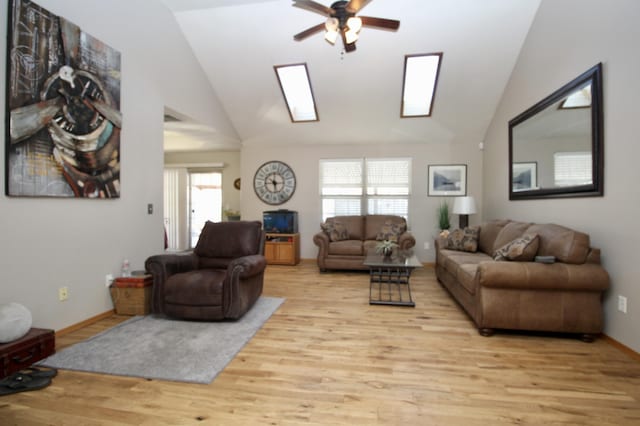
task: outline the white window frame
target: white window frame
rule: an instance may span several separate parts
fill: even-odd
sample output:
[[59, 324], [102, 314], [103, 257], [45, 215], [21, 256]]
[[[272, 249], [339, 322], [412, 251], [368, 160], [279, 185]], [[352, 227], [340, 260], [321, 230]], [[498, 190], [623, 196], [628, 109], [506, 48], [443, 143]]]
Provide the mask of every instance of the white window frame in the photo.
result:
[[[593, 183], [592, 177], [593, 163], [592, 154], [589, 150], [582, 152], [558, 152], [554, 153], [554, 186], [559, 187], [590, 185]], [[571, 169], [578, 172], [570, 176], [566, 170]]]
[[[319, 160], [319, 192], [321, 199], [321, 209], [322, 221], [337, 215], [383, 214], [396, 214], [402, 216], [408, 221], [410, 207], [412, 164], [411, 158], [403, 157], [399, 158], [361, 158], [323, 159]], [[371, 171], [376, 163], [384, 172], [385, 162], [389, 163], [387, 167], [399, 166], [393, 162], [406, 163], [406, 174], [395, 175], [395, 179], [377, 182], [371, 180]], [[331, 182], [331, 177], [325, 175], [325, 170], [333, 164], [337, 167], [340, 163], [344, 163], [346, 167], [351, 167], [354, 175], [342, 182]], [[397, 206], [405, 203], [405, 208], [398, 211]], [[343, 203], [343, 207], [336, 207], [336, 203]], [[391, 174], [383, 174], [392, 178]], [[338, 181], [340, 176], [337, 174]]]

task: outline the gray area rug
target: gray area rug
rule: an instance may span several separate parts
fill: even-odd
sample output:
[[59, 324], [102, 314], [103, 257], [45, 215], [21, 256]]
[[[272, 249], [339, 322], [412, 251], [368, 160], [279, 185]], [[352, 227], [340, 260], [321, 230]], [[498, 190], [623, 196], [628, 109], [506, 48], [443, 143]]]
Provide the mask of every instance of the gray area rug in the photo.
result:
[[85, 341], [73, 345], [38, 363], [40, 365], [63, 369], [176, 381], [200, 383], [210, 383], [225, 367], [262, 326], [283, 302], [284, 298], [260, 297], [256, 303], [243, 317], [236, 321], [210, 322], [181, 321], [153, 315], [135, 317], [120, 324]]

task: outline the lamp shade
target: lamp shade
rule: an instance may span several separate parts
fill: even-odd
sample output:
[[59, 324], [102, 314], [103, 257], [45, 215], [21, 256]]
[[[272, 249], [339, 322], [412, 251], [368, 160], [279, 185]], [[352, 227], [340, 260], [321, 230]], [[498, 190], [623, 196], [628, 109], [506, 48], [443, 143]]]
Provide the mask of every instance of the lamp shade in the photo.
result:
[[467, 215], [476, 213], [476, 206], [474, 198], [471, 196], [466, 196], [464, 197], [457, 197], [454, 202], [453, 209], [453, 213], [456, 214]]

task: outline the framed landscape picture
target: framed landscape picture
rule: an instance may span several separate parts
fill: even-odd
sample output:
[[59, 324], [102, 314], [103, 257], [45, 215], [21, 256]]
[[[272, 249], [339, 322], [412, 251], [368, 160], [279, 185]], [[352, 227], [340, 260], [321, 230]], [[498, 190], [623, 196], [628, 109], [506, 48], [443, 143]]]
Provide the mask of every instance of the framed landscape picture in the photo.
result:
[[524, 191], [537, 188], [537, 162], [522, 162], [518, 163], [513, 163], [512, 178], [512, 187], [513, 191]]
[[428, 165], [428, 196], [466, 196], [467, 165]]

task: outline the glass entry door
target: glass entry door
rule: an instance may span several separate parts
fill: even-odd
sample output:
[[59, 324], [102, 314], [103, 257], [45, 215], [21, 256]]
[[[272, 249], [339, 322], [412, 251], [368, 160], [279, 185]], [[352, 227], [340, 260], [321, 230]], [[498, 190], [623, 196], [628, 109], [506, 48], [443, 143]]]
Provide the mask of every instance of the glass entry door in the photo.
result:
[[189, 222], [190, 242], [191, 249], [196, 246], [201, 231], [206, 221], [220, 222], [222, 218], [222, 174], [218, 172], [189, 171], [189, 190], [190, 218]]

